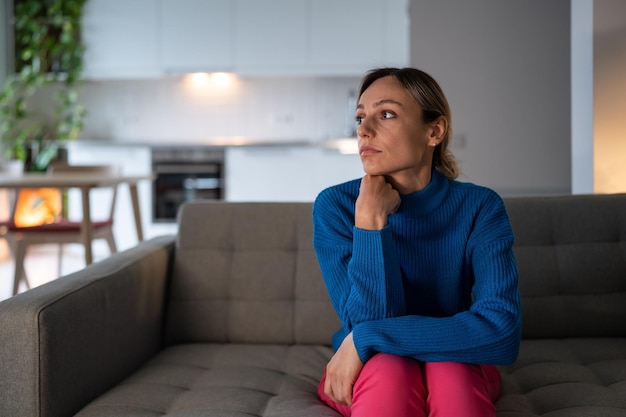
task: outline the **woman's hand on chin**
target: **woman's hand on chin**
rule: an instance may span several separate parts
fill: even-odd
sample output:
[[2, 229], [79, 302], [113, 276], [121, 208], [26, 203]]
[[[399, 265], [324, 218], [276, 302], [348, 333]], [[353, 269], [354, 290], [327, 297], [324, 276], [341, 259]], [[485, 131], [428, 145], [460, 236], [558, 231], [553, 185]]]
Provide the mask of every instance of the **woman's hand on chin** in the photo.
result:
[[383, 228], [387, 225], [387, 217], [398, 210], [400, 203], [400, 195], [386, 179], [383, 175], [368, 175], [363, 176], [361, 183], [358, 197], [356, 201], [355, 210], [355, 225], [359, 228], [369, 230], [379, 230]]

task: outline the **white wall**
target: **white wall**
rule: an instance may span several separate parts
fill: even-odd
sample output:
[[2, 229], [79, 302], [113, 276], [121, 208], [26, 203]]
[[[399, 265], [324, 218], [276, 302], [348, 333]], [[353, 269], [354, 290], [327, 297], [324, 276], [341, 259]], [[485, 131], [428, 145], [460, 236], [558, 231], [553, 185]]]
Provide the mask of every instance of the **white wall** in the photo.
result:
[[452, 109], [454, 129], [457, 137], [463, 138], [464, 146], [459, 143], [453, 148], [459, 159], [465, 179], [492, 187], [504, 195], [566, 193], [571, 191], [570, 70], [570, 0], [472, 0], [412, 0], [410, 12], [411, 22], [411, 64], [428, 72], [439, 81], [447, 95]]
[[[571, 193], [572, 177], [571, 0], [472, 0], [411, 0], [409, 11], [411, 23], [411, 64], [430, 73], [441, 83], [450, 101], [457, 140], [453, 148], [461, 163], [463, 179], [487, 185], [506, 195]], [[358, 86], [358, 78], [274, 78], [240, 79], [229, 96], [216, 92], [192, 93], [179, 77], [159, 80], [88, 82], [85, 87], [85, 100], [89, 110], [84, 138], [113, 139], [129, 141], [198, 141], [217, 136], [246, 136], [261, 140], [315, 141], [342, 136], [345, 124], [347, 93]]]
[[155, 80], [111, 81], [87, 82], [84, 88], [84, 99], [89, 111], [83, 137], [91, 139], [120, 139], [128, 141], [152, 141], [157, 142], [200, 141], [213, 137], [243, 136], [255, 140], [302, 141], [319, 141], [343, 136], [346, 123], [346, 110], [349, 91], [358, 87], [359, 78], [310, 78], [306, 77], [284, 78], [238, 78], [226, 88], [194, 87], [183, 78], [174, 77]]

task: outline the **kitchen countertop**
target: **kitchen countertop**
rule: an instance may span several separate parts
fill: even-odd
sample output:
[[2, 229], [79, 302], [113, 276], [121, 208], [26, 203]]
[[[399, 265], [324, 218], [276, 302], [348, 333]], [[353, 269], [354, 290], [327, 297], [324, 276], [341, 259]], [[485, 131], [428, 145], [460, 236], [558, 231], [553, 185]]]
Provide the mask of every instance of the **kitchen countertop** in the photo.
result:
[[156, 140], [143, 140], [131, 139], [127, 140], [115, 139], [95, 139], [83, 138], [67, 143], [68, 147], [81, 146], [144, 146], [152, 148], [193, 147], [209, 147], [219, 149], [250, 147], [248, 148], [313, 148], [335, 150], [343, 154], [353, 154], [357, 153], [357, 138], [340, 138], [329, 140], [319, 141], [315, 141], [303, 139], [281, 140], [269, 140], [235, 136], [237, 137], [213, 137], [202, 140], [166, 140], [162, 139]]

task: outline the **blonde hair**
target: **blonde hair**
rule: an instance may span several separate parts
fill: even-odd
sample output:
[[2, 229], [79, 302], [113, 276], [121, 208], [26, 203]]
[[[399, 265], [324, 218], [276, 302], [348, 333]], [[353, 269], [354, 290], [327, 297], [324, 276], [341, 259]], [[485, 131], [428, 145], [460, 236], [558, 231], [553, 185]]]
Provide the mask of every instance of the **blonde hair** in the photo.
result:
[[440, 144], [435, 147], [432, 166], [451, 180], [456, 179], [459, 174], [459, 166], [452, 152], [448, 149], [452, 135], [451, 114], [448, 102], [440, 86], [429, 74], [414, 68], [379, 68], [369, 71], [363, 78], [359, 91], [359, 98], [368, 87], [375, 81], [386, 76], [395, 77], [420, 107], [422, 111], [422, 119], [424, 123], [430, 123], [442, 117], [446, 119], [448, 127]]

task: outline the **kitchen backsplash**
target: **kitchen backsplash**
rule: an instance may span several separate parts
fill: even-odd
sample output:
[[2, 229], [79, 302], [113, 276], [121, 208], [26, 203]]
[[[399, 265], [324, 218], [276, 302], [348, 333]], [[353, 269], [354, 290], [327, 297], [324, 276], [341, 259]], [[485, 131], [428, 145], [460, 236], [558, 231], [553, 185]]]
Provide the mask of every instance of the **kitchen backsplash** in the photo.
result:
[[[306, 141], [315, 142], [343, 137], [352, 118], [346, 114], [351, 93], [358, 88], [359, 78], [347, 77], [327, 78], [294, 77], [290, 78], [238, 78], [234, 76], [214, 75], [210, 79], [206, 75], [165, 78], [154, 80], [137, 80], [85, 82], [82, 98], [89, 112], [82, 137], [88, 139], [162, 143], [197, 142], [217, 137], [237, 138], [242, 137], [260, 141]], [[37, 105], [41, 110], [49, 107], [49, 96], [37, 97]]]

